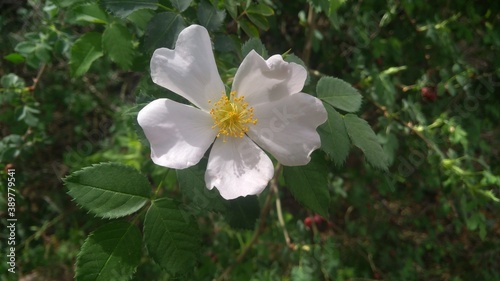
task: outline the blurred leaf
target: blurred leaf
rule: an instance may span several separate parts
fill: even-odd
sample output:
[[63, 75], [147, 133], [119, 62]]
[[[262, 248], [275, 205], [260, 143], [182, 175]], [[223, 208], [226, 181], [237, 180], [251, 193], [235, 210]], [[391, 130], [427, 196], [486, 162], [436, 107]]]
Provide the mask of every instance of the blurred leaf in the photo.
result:
[[380, 168], [386, 170], [388, 165], [387, 157], [377, 139], [377, 137], [372, 129], [368, 123], [364, 120], [352, 114], [346, 114], [344, 118], [345, 125], [350, 138], [353, 144], [362, 150], [368, 162], [375, 167]]
[[169, 12], [164, 12], [155, 15], [151, 20], [148, 25], [146, 29], [144, 42], [144, 46], [146, 50], [152, 53], [155, 50], [162, 47], [169, 48], [173, 48], [178, 35], [185, 27], [184, 21], [181, 15]]
[[223, 22], [226, 14], [224, 10], [219, 10], [209, 2], [203, 0], [198, 4], [197, 16], [199, 21], [202, 26], [208, 29], [206, 30], [213, 31], [219, 29]]
[[182, 12], [187, 9], [190, 5], [192, 1], [193, 0], [170, 0], [170, 1], [175, 8], [179, 11]]
[[73, 173], [64, 179], [64, 181], [69, 190], [68, 194], [72, 196], [79, 205], [93, 213], [104, 218], [113, 218], [122, 217], [133, 213], [138, 210], [149, 200], [151, 187], [147, 179], [134, 168], [120, 164], [114, 163], [101, 163], [83, 169]]
[[249, 14], [247, 15], [251, 22], [253, 23], [259, 28], [266, 31], [269, 29], [269, 23], [266, 17], [263, 16], [258, 14]]
[[328, 210], [330, 202], [330, 194], [328, 190], [327, 173], [327, 169], [326, 162], [321, 154], [316, 152], [311, 155], [311, 161], [305, 166], [285, 166], [283, 169], [283, 174], [288, 188], [297, 201], [312, 211], [317, 213], [324, 217], [328, 217]]
[[194, 220], [186, 213], [180, 210], [177, 204], [172, 200], [168, 198], [163, 198], [153, 201], [146, 215], [144, 223], [144, 237], [149, 253], [156, 262], [163, 268], [171, 273], [180, 273], [192, 270], [199, 254], [200, 242], [200, 236], [198, 228]]
[[112, 61], [117, 63], [122, 69], [129, 69], [132, 63], [134, 56], [134, 48], [133, 43], [132, 36], [126, 27], [118, 23], [114, 23], [107, 26], [102, 36], [102, 42], [104, 51], [107, 52], [109, 56]]
[[15, 47], [15, 51], [20, 53], [26, 56], [26, 55], [35, 51], [36, 47], [36, 43], [35, 43], [31, 41], [25, 41], [18, 43]]
[[115, 15], [123, 18], [128, 16], [131, 13], [137, 10], [142, 9], [149, 9], [156, 10], [157, 8], [158, 0], [101, 0], [101, 5], [109, 12]]
[[362, 96], [359, 93], [359, 92], [348, 83], [342, 80], [336, 78], [330, 77], [322, 77], [318, 82], [316, 90], [319, 98], [324, 101], [336, 108], [340, 109], [347, 112], [354, 112], [358, 111], [361, 105]]
[[242, 19], [238, 21], [238, 22], [240, 26], [244, 31], [245, 33], [251, 37], [259, 37], [259, 33], [258, 28], [249, 21], [245, 19]]
[[126, 280], [130, 280], [140, 261], [142, 245], [141, 234], [137, 226], [128, 222], [111, 222], [101, 227], [92, 233], [85, 241], [77, 258], [75, 277], [76, 281], [91, 281]]
[[270, 16], [274, 15], [274, 10], [270, 7], [264, 4], [256, 4], [252, 5], [247, 9], [246, 10], [247, 14], [261, 15], [264, 16]]
[[71, 49], [71, 57], [69, 62], [72, 75], [76, 77], [81, 76], [86, 73], [94, 61], [99, 58], [103, 55], [102, 48], [102, 34], [95, 32], [89, 32], [84, 35], [77, 40], [73, 45]]
[[207, 190], [204, 177], [207, 163], [207, 159], [202, 159], [197, 165], [181, 170], [176, 170], [179, 187], [184, 195], [193, 203], [195, 209], [198, 209], [204, 211], [215, 211], [220, 212], [226, 209], [226, 202], [219, 194], [216, 189]]
[[25, 61], [25, 58], [21, 55], [18, 53], [11, 53], [5, 56], [4, 55], [4, 59], [11, 62], [15, 64], [17, 64], [21, 63]]
[[18, 118], [17, 120], [19, 121], [23, 120], [26, 124], [33, 127], [37, 125], [39, 121], [39, 118], [36, 117], [35, 114], [39, 114], [40, 112], [39, 110], [32, 108], [26, 105], [24, 107], [23, 105], [23, 110], [21, 114]]
[[330, 105], [324, 104], [328, 114], [328, 120], [318, 128], [318, 133], [320, 134], [322, 149], [331, 157], [332, 157], [336, 165], [339, 166], [343, 164], [349, 153], [351, 143], [349, 139], [342, 115], [340, 114], [332, 107]]
[[257, 196], [253, 196], [240, 197], [229, 201], [229, 206], [226, 213], [224, 215], [230, 226], [235, 229], [246, 229], [250, 230], [254, 229], [256, 221], [259, 217], [260, 213], [260, 208]]
[[249, 54], [251, 50], [254, 50], [265, 59], [269, 58], [268, 57], [268, 51], [259, 38], [252, 38], [245, 42], [241, 48], [242, 56], [245, 57]]
[[21, 89], [25, 87], [25, 81], [20, 77], [13, 73], [9, 73], [9, 74], [2, 76], [0, 80], [0, 84], [1, 84], [3, 88], [7, 88], [16, 89], [16, 88]]

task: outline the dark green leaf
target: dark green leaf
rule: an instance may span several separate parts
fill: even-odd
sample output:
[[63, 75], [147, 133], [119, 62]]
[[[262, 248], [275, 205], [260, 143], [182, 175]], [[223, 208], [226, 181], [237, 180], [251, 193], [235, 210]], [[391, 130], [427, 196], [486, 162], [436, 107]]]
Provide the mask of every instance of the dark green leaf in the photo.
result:
[[126, 27], [122, 25], [117, 23], [112, 24], [107, 26], [102, 36], [102, 42], [104, 51], [107, 52], [111, 60], [117, 63], [120, 67], [124, 69], [128, 69], [132, 65], [134, 54], [134, 48], [131, 34]]
[[328, 120], [318, 128], [318, 133], [320, 134], [322, 149], [328, 154], [332, 157], [336, 165], [342, 165], [349, 153], [350, 147], [350, 142], [349, 137], [347, 133], [342, 115], [340, 114], [332, 107], [330, 105], [324, 104], [328, 114]]
[[75, 277], [76, 281], [107, 281], [130, 280], [139, 263], [141, 255], [142, 242], [140, 230], [133, 224], [126, 222], [112, 222], [94, 231], [85, 241], [77, 258]]
[[157, 200], [153, 201], [146, 215], [144, 223], [144, 237], [149, 253], [160, 266], [171, 273], [178, 273], [185, 272], [192, 269], [199, 254], [200, 242], [200, 236], [198, 228], [194, 220], [186, 213], [180, 210], [177, 204], [172, 200], [168, 198], [162, 198]]
[[155, 49], [163, 47], [168, 48], [173, 48], [178, 35], [185, 27], [183, 18], [179, 15], [174, 13], [168, 12], [163, 12], [165, 13], [160, 13], [154, 16], [149, 23], [146, 29], [144, 44], [146, 49], [150, 52], [153, 52]]
[[179, 11], [182, 12], [187, 9], [190, 5], [192, 1], [193, 0], [170, 0], [170, 1], [175, 8]]
[[258, 14], [248, 14], [248, 17], [251, 21], [253, 23], [259, 28], [266, 31], [269, 29], [269, 23], [266, 17], [263, 16]]
[[226, 209], [226, 202], [220, 195], [216, 189], [207, 190], [204, 177], [207, 164], [207, 160], [203, 158], [200, 163], [192, 167], [176, 171], [179, 186], [183, 193], [192, 203], [194, 209], [205, 211], [215, 211], [220, 212]]
[[274, 10], [270, 7], [264, 4], [255, 4], [257, 5], [252, 5], [245, 11], [249, 14], [252, 14], [266, 16], [270, 16], [274, 14]]
[[251, 37], [259, 37], [259, 32], [257, 28], [249, 21], [245, 19], [241, 19], [238, 23], [245, 33]]
[[102, 49], [101, 38], [101, 34], [96, 32], [89, 32], [84, 35], [77, 40], [74, 44], [71, 49], [70, 67], [72, 75], [76, 77], [80, 76], [86, 73], [94, 61], [99, 58], [103, 55]]
[[223, 22], [226, 14], [224, 10], [219, 10], [209, 2], [203, 0], [199, 3], [197, 12], [197, 16], [200, 24], [206, 28], [210, 31], [219, 29]]
[[349, 136], [353, 144], [362, 150], [368, 162], [372, 165], [379, 168], [383, 169], [387, 169], [388, 165], [387, 157], [377, 139], [377, 137], [372, 129], [368, 123], [364, 120], [352, 114], [346, 114], [344, 118], [345, 125]]
[[259, 217], [260, 213], [260, 208], [259, 203], [256, 196], [247, 196], [245, 197], [240, 197], [233, 200], [229, 200], [229, 207], [225, 216], [228, 221], [229, 225], [233, 228], [238, 229], [254, 229], [256, 221]]
[[237, 8], [239, 4], [236, 0], [224, 0], [225, 5], [224, 5], [226, 9], [230, 15], [233, 19], [237, 19], [238, 13], [238, 8]]
[[316, 90], [318, 97], [329, 104], [337, 108], [347, 112], [355, 112], [360, 109], [362, 97], [356, 89], [346, 82], [342, 80], [336, 78], [330, 77], [324, 77], [319, 80]]
[[137, 10], [142, 9], [151, 9], [155, 10], [157, 8], [158, 0], [101, 0], [101, 4], [106, 8], [106, 10], [113, 14], [122, 18], [127, 16], [131, 13]]
[[80, 205], [91, 212], [103, 218], [113, 218], [125, 216], [135, 212], [143, 206], [149, 198], [150, 194], [150, 185], [147, 179], [135, 169], [131, 167], [114, 163], [103, 163], [88, 167], [73, 173], [63, 180], [69, 189], [69, 193], [75, 200]]
[[330, 194], [328, 190], [327, 175], [326, 162], [321, 154], [315, 151], [312, 155], [311, 162], [305, 166], [296, 166], [292, 167], [286, 166], [283, 169], [284, 176], [287, 187], [295, 198], [299, 202], [311, 210], [325, 217], [328, 217], [328, 211], [330, 200]]
[[268, 56], [268, 52], [266, 48], [259, 38], [252, 38], [243, 44], [243, 45], [241, 49], [242, 55], [244, 57], [246, 57], [251, 50], [254, 50], [266, 60]]

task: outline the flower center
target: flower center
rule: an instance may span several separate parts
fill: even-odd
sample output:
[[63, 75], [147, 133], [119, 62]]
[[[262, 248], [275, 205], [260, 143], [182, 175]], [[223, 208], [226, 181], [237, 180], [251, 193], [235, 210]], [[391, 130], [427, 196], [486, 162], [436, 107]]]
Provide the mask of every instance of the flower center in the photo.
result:
[[[235, 97], [237, 92], [232, 91], [229, 98], [224, 93], [218, 101], [213, 104], [213, 108], [209, 111], [214, 120], [214, 124], [211, 129], [218, 129], [217, 137], [223, 135], [224, 141], [226, 136], [237, 137], [242, 138], [246, 132], [248, 132], [250, 124], [256, 124], [258, 120], [253, 117], [253, 107], [248, 107], [248, 103], [244, 102], [244, 96]], [[210, 99], [208, 102], [211, 103]]]

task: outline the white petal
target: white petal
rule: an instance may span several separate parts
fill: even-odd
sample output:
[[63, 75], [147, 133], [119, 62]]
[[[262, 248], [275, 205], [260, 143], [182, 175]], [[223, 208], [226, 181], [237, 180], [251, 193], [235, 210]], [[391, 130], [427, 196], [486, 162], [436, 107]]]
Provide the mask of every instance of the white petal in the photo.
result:
[[180, 169], [189, 167], [198, 163], [214, 140], [217, 131], [211, 128], [213, 124], [213, 120], [209, 114], [194, 107], [175, 102], [168, 99], [157, 99], [145, 106], [139, 113], [137, 119], [151, 145], [151, 158], [155, 164], [171, 168]]
[[212, 46], [208, 32], [204, 27], [197, 25], [191, 25], [183, 30], [179, 35], [174, 50], [163, 48], [155, 50], [150, 65], [152, 78], [155, 83], [172, 91], [180, 95], [188, 100], [196, 106], [208, 112], [212, 106], [208, 102], [208, 100], [217, 100], [226, 92], [218, 72], [214, 57], [212, 50]]
[[252, 50], [245, 58], [238, 69], [233, 82], [232, 91], [236, 91], [239, 96], [243, 95], [248, 103], [254, 105], [262, 103], [270, 102], [301, 91], [307, 77], [307, 72], [300, 64], [285, 62], [280, 55], [275, 55], [271, 57], [266, 61], [262, 57]]
[[243, 196], [259, 194], [267, 185], [273, 176], [273, 164], [267, 155], [255, 144], [248, 137], [244, 136], [243, 138], [235, 138], [231, 137], [227, 138], [225, 143], [220, 137], [216, 140], [210, 153], [205, 179], [207, 188], [211, 189], [216, 186], [222, 197], [228, 200]]
[[261, 147], [269, 152], [281, 163], [288, 166], [297, 166], [307, 164], [310, 160], [310, 154], [321, 145], [319, 134], [317, 133], [316, 128], [327, 120], [327, 114], [323, 104], [320, 100], [310, 95], [302, 93], [298, 93], [274, 102], [254, 106], [254, 115], [258, 120], [257, 124], [252, 126], [247, 134], [253, 140]]

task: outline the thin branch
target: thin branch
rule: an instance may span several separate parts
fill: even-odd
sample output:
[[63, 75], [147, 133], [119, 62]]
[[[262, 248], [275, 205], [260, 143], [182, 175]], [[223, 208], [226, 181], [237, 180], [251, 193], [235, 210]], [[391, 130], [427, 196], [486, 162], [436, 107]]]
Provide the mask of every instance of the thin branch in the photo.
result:
[[312, 47], [312, 43], [315, 27], [315, 14], [314, 9], [310, 4], [309, 6], [307, 22], [307, 27], [306, 42], [305, 44], [302, 58], [306, 66], [309, 66], [310, 59]]
[[[255, 231], [253, 236], [250, 241], [236, 258], [234, 263], [229, 266], [216, 280], [216, 281], [229, 280], [230, 275], [236, 266], [241, 263], [247, 254], [258, 240], [258, 239], [263, 232], [266, 224], [266, 218], [271, 208], [272, 198], [273, 198], [274, 190], [271, 188], [266, 198], [263, 208], [262, 208], [259, 220], [259, 224]], [[273, 181], [277, 181], [278, 176], [281, 169], [281, 165], [279, 164], [275, 167], [274, 176], [271, 182], [271, 186]]]
[[[288, 247], [292, 250], [293, 246], [291, 243], [291, 240], [287, 230], [285, 224], [283, 217], [280, 198], [278, 191], [278, 182], [277, 177], [274, 177], [271, 181], [270, 186], [271, 184], [271, 188], [276, 195], [276, 210], [280, 226], [282, 228], [285, 241]], [[276, 173], [278, 176], [281, 169], [281, 165], [279, 163], [276, 168], [277, 168]]]

